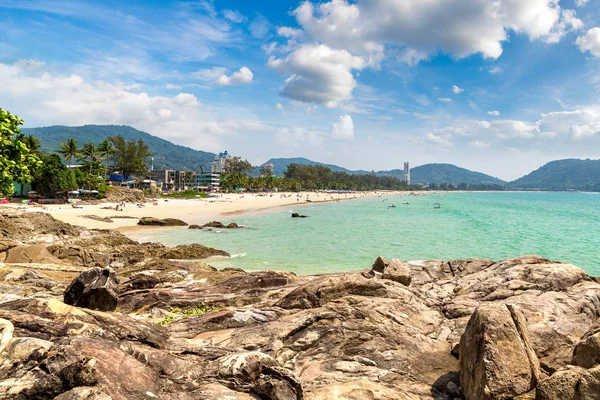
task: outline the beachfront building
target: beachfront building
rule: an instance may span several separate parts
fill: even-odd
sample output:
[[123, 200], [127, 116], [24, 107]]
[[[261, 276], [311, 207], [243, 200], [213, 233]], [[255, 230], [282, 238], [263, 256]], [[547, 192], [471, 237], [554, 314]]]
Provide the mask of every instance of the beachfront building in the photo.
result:
[[220, 188], [220, 174], [212, 173], [192, 173], [188, 178], [187, 183], [189, 187], [195, 190], [210, 191], [218, 191]]
[[263, 169], [269, 173], [269, 175], [273, 176], [274, 174], [274, 165], [271, 163], [267, 164], [264, 164], [262, 167]]
[[410, 174], [410, 169], [409, 162], [404, 162], [404, 179], [406, 183], [406, 184], [410, 185], [411, 181]]
[[185, 171], [179, 171], [163, 169], [150, 171], [151, 179], [157, 182], [159, 186], [163, 192], [180, 191], [186, 190], [186, 175]]
[[227, 150], [223, 152], [216, 155], [213, 162], [210, 165], [210, 167], [211, 173], [216, 174], [222, 174], [225, 170], [226, 166], [226, 162], [231, 156], [228, 152]]

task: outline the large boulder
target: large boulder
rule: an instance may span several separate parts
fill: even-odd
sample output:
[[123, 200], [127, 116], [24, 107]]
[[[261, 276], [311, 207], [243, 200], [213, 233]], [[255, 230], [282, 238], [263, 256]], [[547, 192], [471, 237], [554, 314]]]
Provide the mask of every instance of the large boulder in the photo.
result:
[[4, 262], [9, 263], [60, 263], [60, 260], [54, 256], [42, 245], [32, 245], [30, 246], [19, 246], [11, 248], [7, 252], [7, 256]]
[[145, 226], [188, 226], [188, 224], [180, 219], [168, 218], [162, 219], [151, 217], [144, 217], [139, 220], [138, 225]]
[[404, 263], [397, 259], [391, 259], [385, 269], [384, 269], [382, 277], [384, 279], [389, 279], [400, 283], [406, 286], [409, 286], [411, 282], [411, 270], [408, 264]]
[[589, 400], [600, 399], [600, 366], [590, 369], [586, 369], [575, 366], [568, 366], [556, 372], [550, 377], [541, 381], [538, 385], [536, 391], [536, 400]]
[[118, 289], [119, 281], [115, 272], [110, 268], [101, 269], [96, 267], [84, 271], [76, 278], [71, 283], [64, 292], [64, 303], [94, 310], [107, 311], [115, 311], [118, 301]]
[[578, 366], [586, 368], [591, 368], [600, 363], [600, 323], [595, 323], [584, 335], [576, 346], [573, 353], [572, 364]]
[[539, 362], [533, 348], [526, 326], [526, 321], [520, 310], [515, 305], [493, 304], [479, 307], [472, 315], [460, 340], [460, 378], [463, 394], [467, 400], [504, 399], [509, 399], [528, 392], [534, 388], [540, 376]]

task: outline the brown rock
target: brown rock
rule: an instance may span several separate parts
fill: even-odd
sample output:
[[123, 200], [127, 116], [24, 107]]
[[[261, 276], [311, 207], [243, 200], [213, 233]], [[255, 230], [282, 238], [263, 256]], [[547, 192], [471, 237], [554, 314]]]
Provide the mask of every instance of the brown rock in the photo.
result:
[[55, 257], [42, 245], [32, 245], [30, 246], [20, 246], [14, 247], [8, 250], [6, 259], [5, 260], [6, 263], [60, 263], [60, 260]]
[[68, 304], [100, 311], [115, 311], [118, 301], [118, 286], [119, 282], [116, 273], [110, 268], [100, 269], [102, 268], [93, 268], [82, 272], [78, 277], [74, 279], [64, 292], [64, 303]]
[[578, 366], [585, 368], [591, 368], [599, 364], [600, 364], [600, 323], [595, 323], [584, 335], [576, 346], [573, 355], [572, 364]]
[[517, 307], [501, 305], [480, 306], [471, 317], [460, 342], [460, 378], [462, 390], [467, 400], [486, 399], [507, 399], [528, 392], [534, 388], [540, 375], [539, 368], [539, 362], [532, 348], [524, 317]]
[[392, 259], [385, 268], [383, 272], [382, 279], [389, 279], [400, 283], [405, 286], [409, 286], [412, 278], [411, 275], [411, 270], [409, 264], [403, 263], [397, 259]]
[[160, 219], [152, 217], [144, 217], [139, 220], [138, 225], [147, 226], [188, 226], [188, 224], [182, 220], [171, 218]]
[[583, 368], [574, 366], [568, 366], [558, 371], [548, 378], [541, 381], [538, 385], [536, 391], [536, 400], [591, 400], [600, 398], [600, 367], [595, 367], [591, 369], [587, 370]]

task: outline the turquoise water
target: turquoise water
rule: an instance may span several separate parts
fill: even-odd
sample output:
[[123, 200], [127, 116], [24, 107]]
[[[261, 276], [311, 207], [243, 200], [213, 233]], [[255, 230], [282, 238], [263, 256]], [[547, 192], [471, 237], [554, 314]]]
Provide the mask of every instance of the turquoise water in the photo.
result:
[[[410, 260], [485, 257], [496, 260], [527, 254], [538, 254], [549, 258], [573, 263], [585, 269], [591, 274], [600, 275], [600, 195], [581, 193], [454, 193], [420, 196], [389, 196], [385, 198], [371, 198], [316, 205], [281, 208], [264, 213], [222, 217], [222, 223], [237, 222], [247, 229], [207, 231], [176, 229], [154, 231], [144, 236], [143, 240], [160, 242], [170, 245], [198, 243], [225, 250], [234, 256], [230, 259], [211, 260], [210, 264], [219, 267], [230, 266], [253, 270], [260, 269], [276, 269], [293, 271], [298, 274], [307, 274], [354, 270], [369, 267], [377, 256]], [[290, 218], [293, 211], [310, 216], [304, 219]], [[434, 209], [434, 202], [441, 202], [443, 209]], [[396, 208], [386, 208], [395, 203]]]

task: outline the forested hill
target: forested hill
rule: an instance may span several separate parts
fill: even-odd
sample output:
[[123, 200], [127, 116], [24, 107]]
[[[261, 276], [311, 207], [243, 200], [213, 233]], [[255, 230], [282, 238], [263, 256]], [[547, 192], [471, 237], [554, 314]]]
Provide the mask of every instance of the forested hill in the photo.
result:
[[462, 183], [474, 185], [479, 184], [495, 184], [504, 185], [506, 182], [497, 178], [478, 172], [473, 171], [450, 164], [425, 164], [411, 169], [411, 183], [450, 183], [456, 185]]
[[274, 174], [277, 176], [283, 176], [286, 169], [289, 164], [311, 165], [315, 165], [324, 166], [328, 168], [333, 172], [344, 172], [350, 174], [367, 174], [371, 172], [365, 171], [351, 171], [347, 169], [335, 165], [322, 163], [314, 161], [305, 158], [299, 157], [294, 158], [274, 158], [270, 159], [262, 165], [269, 164], [273, 164], [274, 168]]
[[[481, 173], [472, 171], [449, 164], [426, 164], [411, 169], [411, 183], [421, 183], [425, 184], [434, 183], [449, 183], [456, 185], [463, 183], [472, 185], [477, 184], [495, 184], [504, 185], [506, 182], [494, 177]], [[334, 165], [317, 162], [303, 158], [277, 158], [268, 160], [265, 164], [272, 163], [274, 166], [275, 175], [282, 176], [287, 166], [292, 163], [306, 165], [321, 165], [329, 168], [334, 172], [338, 171], [353, 174], [369, 174], [374, 173], [364, 170], [350, 170]], [[400, 169], [385, 171], [380, 171], [374, 172], [378, 176], [391, 176], [400, 179], [404, 179], [404, 172]]]
[[31, 134], [41, 139], [42, 150], [50, 152], [58, 149], [61, 142], [71, 138], [77, 139], [79, 147], [88, 142], [98, 144], [110, 136], [122, 135], [125, 140], [134, 140], [143, 139], [154, 156], [154, 168], [160, 168], [164, 165], [168, 169], [196, 171], [213, 161], [215, 154], [197, 150], [174, 144], [168, 141], [135, 129], [129, 126], [111, 125], [87, 125], [78, 127], [56, 126], [33, 128], [22, 128], [21, 131], [27, 135]]
[[513, 189], [529, 189], [552, 190], [570, 190], [593, 191], [600, 191], [600, 160], [565, 159], [549, 162], [540, 168], [521, 178], [509, 183], [506, 188]]

